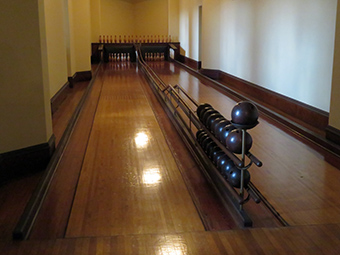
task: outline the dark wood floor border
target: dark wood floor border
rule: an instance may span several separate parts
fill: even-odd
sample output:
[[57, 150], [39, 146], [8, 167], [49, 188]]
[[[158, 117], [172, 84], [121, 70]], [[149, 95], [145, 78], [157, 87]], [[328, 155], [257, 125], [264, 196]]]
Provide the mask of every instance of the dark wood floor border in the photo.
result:
[[0, 185], [10, 180], [31, 174], [41, 171], [45, 169], [55, 149], [55, 137], [56, 136], [52, 135], [48, 142], [29, 147], [0, 154]]
[[51, 105], [51, 111], [53, 115], [57, 109], [58, 109], [61, 104], [65, 99], [70, 91], [70, 82], [66, 82], [53, 97], [52, 97], [50, 101]]
[[275, 108], [292, 117], [300, 120], [307, 124], [312, 126], [323, 131], [327, 128], [328, 122], [329, 114], [326, 112], [288, 97], [269, 90], [257, 85], [234, 76], [218, 70], [201, 69], [200, 72], [205, 75], [220, 82], [240, 91], [245, 94], [250, 96]]
[[335, 143], [340, 145], [340, 130], [333, 127], [329, 125], [326, 128], [326, 138]]
[[[60, 159], [64, 151], [77, 121], [84, 105], [86, 100], [90, 93], [95, 79], [92, 79], [83, 95], [74, 112], [57, 147], [50, 160], [46, 168], [46, 170], [43, 176], [26, 207], [15, 228], [12, 235], [14, 240], [26, 240], [29, 235], [35, 220], [38, 214], [45, 197], [49, 188]], [[99, 64], [94, 74], [94, 78], [99, 69], [100, 65]], [[92, 73], [90, 70], [89, 72], [85, 72], [84, 76], [91, 74], [92, 78]], [[88, 75], [86, 81], [89, 77]]]
[[92, 79], [92, 72], [90, 71], [82, 71], [80, 72], [76, 72], [72, 77], [68, 77], [68, 81], [70, 85], [71, 88], [73, 88], [75, 83], [77, 82], [84, 81], [88, 81]]
[[195, 70], [197, 70], [201, 69], [201, 61], [197, 61], [187, 57], [183, 55], [180, 55], [179, 57], [179, 61], [184, 64]]

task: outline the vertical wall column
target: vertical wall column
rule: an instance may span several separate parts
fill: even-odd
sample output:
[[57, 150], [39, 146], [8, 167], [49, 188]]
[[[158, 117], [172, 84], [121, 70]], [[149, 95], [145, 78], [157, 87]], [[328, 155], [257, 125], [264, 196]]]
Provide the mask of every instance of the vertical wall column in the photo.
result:
[[178, 41], [179, 35], [179, 0], [168, 0], [168, 34], [172, 36], [172, 38], [174, 41]]
[[90, 59], [91, 57], [91, 19], [90, 4], [90, 0], [68, 0], [68, 21], [69, 27], [68, 36], [69, 36], [67, 45], [69, 46], [67, 57], [68, 55], [68, 62], [69, 66], [68, 70], [69, 74], [69, 80], [73, 85], [73, 82], [91, 79], [91, 63]]
[[0, 182], [19, 174], [44, 169], [54, 148], [51, 117], [50, 100], [45, 23], [44, 18], [44, 1], [33, 1], [19, 0], [17, 1], [0, 1], [0, 8], [2, 12], [0, 16], [0, 49], [1, 53], [0, 70], [0, 83], [1, 89], [0, 100]]
[[336, 28], [335, 37], [334, 56], [332, 81], [331, 96], [330, 110], [329, 119], [329, 126], [327, 127], [326, 134], [327, 138], [340, 145], [340, 86], [340, 6], [338, 3], [337, 8]]
[[209, 69], [220, 69], [220, 47], [221, 49], [220, 42], [221, 38], [220, 17], [221, 10], [220, 0], [203, 0], [202, 15], [202, 54], [201, 58], [202, 62], [202, 67]]

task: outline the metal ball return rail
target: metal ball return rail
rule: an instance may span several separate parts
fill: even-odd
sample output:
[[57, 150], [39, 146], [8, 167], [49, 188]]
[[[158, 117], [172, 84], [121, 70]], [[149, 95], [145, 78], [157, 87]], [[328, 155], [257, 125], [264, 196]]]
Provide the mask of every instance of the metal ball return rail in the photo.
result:
[[[244, 205], [252, 198], [257, 204], [263, 201], [262, 196], [250, 180], [245, 183], [245, 175], [250, 176], [248, 170], [253, 164], [258, 167], [262, 167], [262, 162], [250, 152], [246, 149], [246, 140], [247, 130], [254, 127], [258, 124], [257, 119], [255, 123], [244, 125], [234, 123], [230, 123], [234, 129], [242, 133], [241, 152], [239, 157], [218, 139], [218, 134], [211, 129], [206, 120], [196, 116], [203, 106], [201, 106], [185, 91], [178, 85], [173, 86], [169, 84], [165, 84], [154, 71], [153, 69], [149, 67], [143, 58], [139, 45], [135, 45], [138, 62], [145, 74], [155, 94], [165, 109], [172, 122], [189, 149], [202, 170], [203, 173], [214, 188], [224, 204], [236, 219], [241, 226], [247, 227], [251, 227], [253, 222], [244, 209]], [[225, 155], [231, 160], [238, 173], [240, 173], [239, 179], [239, 183], [236, 184], [229, 181], [225, 174], [222, 174], [216, 159], [216, 150], [213, 157], [212, 147], [220, 152], [220, 156]], [[199, 133], [205, 133], [210, 140], [209, 153], [206, 144], [202, 144], [197, 137]], [[211, 109], [214, 109], [209, 105]]]

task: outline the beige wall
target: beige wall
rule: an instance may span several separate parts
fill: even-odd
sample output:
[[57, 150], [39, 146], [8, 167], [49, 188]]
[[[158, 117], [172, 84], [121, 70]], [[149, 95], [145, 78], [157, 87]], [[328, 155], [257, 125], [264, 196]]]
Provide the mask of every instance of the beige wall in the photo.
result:
[[70, 37], [70, 52], [69, 56], [71, 59], [71, 75], [75, 74], [76, 72], [89, 71], [91, 70], [91, 64], [90, 60], [91, 52], [91, 25], [90, 4], [90, 0], [69, 0], [69, 9], [68, 7], [70, 31], [69, 29]]
[[331, 97], [330, 112], [329, 121], [329, 125], [340, 130], [340, 6], [338, 3], [337, 10], [336, 31], [335, 36], [336, 34], [335, 45], [334, 55], [333, 76], [332, 84]]
[[39, 22], [44, 15], [44, 10], [43, 1], [33, 1], [20, 0], [16, 1], [10, 1], [0, 2], [0, 9], [3, 13], [0, 16], [0, 47], [1, 51], [0, 72], [0, 84], [1, 88], [0, 99], [0, 153], [23, 148], [47, 142], [52, 135], [51, 120], [49, 101], [49, 87], [47, 83], [47, 69], [42, 67], [47, 63], [47, 54], [42, 52], [46, 47], [44, 24]]
[[174, 41], [178, 41], [179, 39], [179, 0], [168, 0], [168, 34], [172, 36], [172, 40]]
[[133, 6], [133, 12], [135, 33], [138, 35], [168, 35], [168, 4], [167, 0], [146, 0], [144, 1], [137, 1]]
[[90, 8], [91, 14], [90, 12], [91, 18], [91, 42], [98, 42], [101, 29], [101, 18], [100, 20], [101, 14], [101, 0], [90, 0]]
[[[168, 35], [169, 29], [168, 0], [150, 0], [135, 1], [113, 0], [91, 0], [91, 38], [92, 42], [98, 42], [99, 38], [99, 35], [118, 35]], [[172, 31], [178, 35], [178, 0], [170, 0], [172, 3]], [[177, 29], [176, 26], [176, 21], [177, 23]]]
[[66, 43], [64, 39], [65, 35], [65, 11], [64, 0], [47, 1], [45, 0], [45, 14], [46, 36], [47, 49], [48, 67], [48, 75], [50, 90], [50, 99], [54, 96], [67, 81], [68, 74], [67, 71], [66, 48]]
[[118, 0], [101, 0], [101, 4], [100, 9], [101, 9], [100, 22], [100, 30], [99, 34], [104, 35], [127, 35], [135, 33], [134, 26], [134, 19], [133, 6], [130, 2]]

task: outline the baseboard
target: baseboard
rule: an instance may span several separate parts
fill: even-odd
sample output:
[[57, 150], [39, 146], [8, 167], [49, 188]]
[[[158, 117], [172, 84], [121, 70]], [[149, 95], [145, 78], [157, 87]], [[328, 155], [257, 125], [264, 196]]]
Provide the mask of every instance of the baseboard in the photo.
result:
[[293, 99], [261, 87], [257, 85], [241, 79], [221, 71], [217, 70], [201, 69], [200, 72], [205, 75], [213, 79], [218, 81], [223, 84], [226, 84], [232, 88], [242, 92], [242, 94], [248, 95], [248, 96], [266, 104], [286, 114], [320, 130], [324, 131], [328, 125], [328, 121], [329, 115], [328, 113], [316, 108]]
[[66, 82], [58, 92], [52, 97], [50, 101], [51, 103], [51, 108], [52, 114], [58, 109], [61, 104], [65, 99], [70, 91], [70, 82]]
[[12, 179], [18, 178], [41, 171], [45, 169], [55, 149], [55, 137], [56, 136], [52, 135], [48, 142], [41, 144], [21, 149], [0, 154], [0, 185]]
[[201, 61], [197, 61], [182, 55], [180, 55], [179, 59], [181, 63], [185, 64], [186, 65], [195, 70], [200, 70], [201, 68]]
[[75, 83], [78, 82], [84, 81], [88, 81], [92, 79], [92, 72], [90, 71], [83, 71], [81, 72], [76, 72], [72, 77], [68, 77], [68, 81], [70, 85], [71, 88], [73, 88]]
[[340, 145], [340, 130], [328, 125], [326, 128], [326, 138], [331, 141], [339, 145]]

